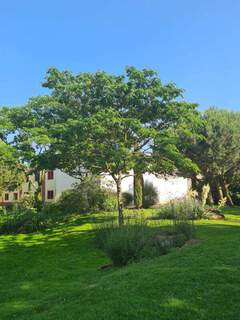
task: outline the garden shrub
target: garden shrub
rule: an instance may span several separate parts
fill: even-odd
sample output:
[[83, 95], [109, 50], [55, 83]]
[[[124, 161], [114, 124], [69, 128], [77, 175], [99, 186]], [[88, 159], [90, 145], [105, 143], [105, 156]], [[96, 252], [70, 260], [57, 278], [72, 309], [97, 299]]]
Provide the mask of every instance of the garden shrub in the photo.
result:
[[101, 224], [97, 226], [95, 236], [95, 242], [97, 247], [103, 250], [109, 235], [112, 232], [114, 232], [115, 228], [118, 228], [118, 226], [114, 219], [111, 220], [113, 221], [106, 223], [101, 223]]
[[100, 186], [98, 178], [94, 177], [90, 177], [85, 179], [80, 183], [74, 186], [74, 188], [63, 193], [58, 201], [45, 204], [40, 212], [36, 212], [36, 209], [31, 208], [32, 206], [32, 199], [27, 197], [15, 206], [8, 208], [7, 212], [0, 217], [0, 233], [4, 234], [13, 233], [26, 233], [35, 232], [52, 226], [56, 224], [68, 221], [79, 214], [83, 214], [88, 212], [101, 210], [108, 211], [114, 211], [117, 207], [116, 195], [111, 191]]
[[166, 254], [172, 247], [180, 247], [184, 245], [186, 241], [194, 236], [193, 226], [191, 223], [183, 222], [176, 222], [175, 220], [174, 226], [166, 230], [158, 227], [153, 227], [149, 226], [146, 220], [126, 220], [125, 224], [120, 226], [113, 222], [101, 226], [97, 229], [96, 236], [96, 242], [97, 246], [103, 249], [107, 255], [112, 261], [115, 266], [124, 266], [131, 262], [138, 261], [145, 258], [150, 258], [160, 256]]
[[188, 240], [186, 236], [182, 233], [177, 233], [173, 235], [172, 234], [173, 247], [179, 248], [183, 246], [186, 242]]
[[145, 183], [144, 181], [143, 196], [143, 206], [144, 208], [148, 208], [156, 204], [157, 204], [158, 200], [158, 193], [156, 189], [153, 184], [153, 183], [146, 181]]
[[201, 202], [195, 199], [184, 199], [171, 201], [161, 206], [159, 211], [157, 215], [160, 219], [187, 220], [193, 220], [199, 218], [201, 218], [204, 212]]
[[75, 184], [73, 188], [64, 192], [56, 203], [56, 207], [54, 209], [67, 214], [73, 214], [77, 213], [79, 214], [88, 212], [93, 211], [97, 211], [101, 210], [106, 211], [114, 211], [117, 207], [117, 203], [116, 194], [110, 190], [101, 186], [100, 179], [99, 177], [91, 176], [87, 177], [79, 183]]
[[128, 264], [130, 262], [137, 261], [141, 258], [143, 258], [143, 253], [145, 250], [146, 254], [148, 251], [143, 249], [147, 243], [150, 239], [152, 234], [151, 229], [147, 227], [147, 225], [140, 223], [132, 225], [124, 225], [119, 227], [115, 227], [107, 234], [107, 238], [104, 246], [104, 250], [111, 259], [114, 265], [120, 266]]
[[12, 211], [5, 214], [6, 215], [1, 216], [0, 223], [0, 234], [9, 234], [26, 233], [30, 233], [34, 232], [39, 231], [47, 227], [46, 223], [41, 217], [35, 210], [31, 209], [19, 210], [20, 209], [16, 210], [12, 210]]
[[99, 210], [101, 210], [109, 212], [117, 210], [117, 200], [116, 193], [112, 192], [111, 190], [105, 189], [103, 195], [103, 197], [101, 203], [99, 203]]
[[124, 207], [127, 207], [133, 204], [133, 195], [129, 192], [123, 192], [122, 196], [123, 198], [123, 203]]
[[33, 209], [34, 207], [34, 201], [35, 203], [34, 195], [30, 193], [25, 195], [24, 196], [18, 203], [17, 207], [23, 209], [23, 210], [26, 209]]
[[186, 240], [190, 240], [190, 239], [194, 238], [195, 234], [195, 229], [193, 224], [189, 222], [179, 221], [175, 221], [174, 226], [174, 233], [179, 235], [180, 234], [185, 236]]

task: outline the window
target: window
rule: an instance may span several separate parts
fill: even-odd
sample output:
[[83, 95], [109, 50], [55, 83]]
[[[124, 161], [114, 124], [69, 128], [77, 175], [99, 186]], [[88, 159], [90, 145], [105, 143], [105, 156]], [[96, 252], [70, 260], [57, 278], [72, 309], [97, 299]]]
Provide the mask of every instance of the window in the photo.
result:
[[47, 193], [47, 199], [49, 199], [49, 200], [54, 198], [54, 194], [53, 190], [48, 190]]
[[5, 193], [5, 201], [8, 201], [9, 199], [9, 194], [7, 193]]
[[18, 193], [14, 193], [13, 196], [13, 197], [15, 201], [18, 200]]
[[54, 178], [54, 172], [52, 171], [48, 171], [48, 180], [53, 180]]

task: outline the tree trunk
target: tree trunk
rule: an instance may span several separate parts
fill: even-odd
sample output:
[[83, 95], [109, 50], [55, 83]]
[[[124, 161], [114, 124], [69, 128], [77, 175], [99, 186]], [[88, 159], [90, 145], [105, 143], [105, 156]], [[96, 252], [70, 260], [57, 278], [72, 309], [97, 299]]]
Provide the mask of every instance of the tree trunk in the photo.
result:
[[45, 172], [44, 170], [42, 171], [35, 171], [35, 180], [37, 183], [37, 187], [34, 192], [34, 206], [39, 212], [42, 209], [43, 205], [42, 191], [42, 187], [44, 179]]
[[134, 171], [134, 202], [135, 208], [139, 209], [142, 208], [143, 204], [143, 176], [141, 172]]
[[193, 190], [197, 190], [197, 187], [198, 181], [196, 177], [196, 175], [192, 175], [191, 180], [191, 189]]
[[226, 183], [223, 183], [222, 189], [223, 189], [224, 194], [227, 199], [227, 203], [229, 206], [233, 206], [234, 204], [229, 191], [228, 186]]
[[210, 187], [210, 192], [209, 192], [207, 200], [207, 204], [211, 206], [214, 204], [214, 201], [211, 188]]
[[117, 194], [118, 210], [118, 221], [119, 225], [123, 225], [124, 224], [123, 207], [122, 189], [122, 181], [121, 174], [119, 174], [117, 181], [116, 179], [117, 190]]
[[213, 201], [214, 204], [217, 205], [219, 201], [219, 194], [216, 183], [215, 181], [211, 181], [209, 182], [210, 184], [210, 188]]
[[219, 200], [223, 200], [224, 197], [222, 187], [218, 182], [217, 187], [219, 195]]

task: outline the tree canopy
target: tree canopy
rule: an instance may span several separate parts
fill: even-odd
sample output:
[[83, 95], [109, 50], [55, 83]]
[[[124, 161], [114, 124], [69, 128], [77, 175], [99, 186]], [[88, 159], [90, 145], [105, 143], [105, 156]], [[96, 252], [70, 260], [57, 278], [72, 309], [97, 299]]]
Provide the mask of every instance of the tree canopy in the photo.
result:
[[183, 92], [172, 83], [163, 84], [155, 71], [147, 69], [139, 70], [133, 67], [128, 67], [124, 75], [113, 75], [103, 72], [73, 74], [67, 71], [61, 72], [56, 69], [50, 69], [47, 73], [43, 86], [50, 89], [50, 95], [32, 98], [26, 106], [11, 110], [10, 118], [12, 123], [14, 136], [13, 143], [21, 153], [23, 159], [29, 162], [30, 167], [45, 168], [58, 168], [76, 177], [80, 177], [86, 173], [111, 175], [116, 184], [118, 197], [119, 211], [119, 222], [123, 223], [122, 207], [121, 182], [134, 168], [141, 172], [150, 172], [168, 174], [176, 172], [186, 173], [198, 170], [197, 166], [182, 152], [183, 148], [178, 148], [178, 142], [181, 136], [189, 137], [197, 136], [197, 130], [201, 123], [201, 119], [195, 105], [184, 101], [182, 96]]
[[204, 182], [210, 184], [214, 200], [217, 202], [223, 197], [227, 197], [228, 204], [233, 205], [229, 189], [240, 173], [240, 114], [237, 112], [233, 112], [214, 108], [210, 108], [203, 113], [204, 125], [201, 129], [201, 133], [204, 137], [203, 140], [192, 145], [189, 149], [189, 155], [195, 163], [197, 163], [201, 171], [202, 176], [201, 178]]
[[10, 146], [0, 139], [0, 197], [2, 197], [3, 192], [6, 191], [12, 191], [19, 187], [24, 180], [25, 176], [24, 168], [22, 164], [20, 164], [20, 163], [15, 150]]

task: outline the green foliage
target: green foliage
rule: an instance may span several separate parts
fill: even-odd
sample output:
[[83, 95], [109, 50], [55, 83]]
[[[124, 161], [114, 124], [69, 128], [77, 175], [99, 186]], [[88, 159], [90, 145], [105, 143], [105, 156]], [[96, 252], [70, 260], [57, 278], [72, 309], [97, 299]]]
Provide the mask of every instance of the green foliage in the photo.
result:
[[157, 242], [152, 239], [156, 231], [147, 226], [146, 222], [142, 221], [136, 221], [132, 224], [128, 223], [122, 226], [119, 226], [112, 224], [104, 226], [102, 230], [98, 230], [97, 241], [98, 245], [101, 245], [106, 253], [112, 261], [114, 265], [119, 266], [123, 266], [131, 262], [138, 261], [143, 258], [148, 258], [154, 250], [157, 256], [166, 253], [166, 248], [157, 244]]
[[233, 180], [231, 185], [229, 187], [229, 191], [232, 198], [234, 204], [236, 205], [240, 205], [240, 175], [236, 175]]
[[181, 247], [188, 240], [194, 236], [194, 229], [192, 224], [185, 221], [175, 221], [174, 226], [163, 231], [158, 227], [154, 228], [148, 224], [147, 220], [136, 218], [135, 219], [126, 220], [124, 225], [118, 226], [113, 220], [109, 223], [100, 226], [96, 232], [96, 243], [98, 247], [102, 248], [107, 255], [112, 261], [115, 266], [123, 266], [136, 261], [146, 258], [153, 258], [168, 253], [169, 250], [174, 247]]
[[201, 218], [204, 212], [204, 209], [201, 202], [195, 199], [185, 199], [172, 201], [168, 203], [161, 205], [160, 209], [158, 213], [158, 217], [161, 219], [170, 219], [183, 221], [186, 220], [195, 220], [193, 219]]
[[122, 208], [121, 183], [123, 178], [134, 168], [138, 168], [142, 172], [156, 172], [171, 173], [177, 169], [185, 172], [190, 171], [197, 171], [196, 165], [183, 153], [184, 143], [178, 148], [179, 137], [191, 137], [196, 135], [196, 129], [200, 124], [201, 120], [196, 109], [197, 105], [185, 102], [182, 98], [183, 90], [176, 87], [173, 83], [163, 84], [155, 71], [147, 69], [139, 70], [133, 67], [128, 67], [124, 75], [117, 76], [108, 74], [104, 72], [73, 74], [67, 71], [61, 72], [55, 68], [49, 69], [43, 86], [51, 90], [51, 95], [31, 99], [25, 107], [11, 110], [10, 117], [13, 124], [14, 141], [24, 160], [30, 162], [32, 168], [59, 168], [76, 177], [81, 177], [89, 172], [96, 175], [104, 173], [111, 175], [115, 182], [117, 187], [118, 202], [120, 221], [123, 221]]
[[34, 195], [31, 193], [24, 195], [24, 197], [20, 199], [18, 203], [18, 207], [22, 209], [33, 209], [34, 207], [35, 202]]
[[101, 187], [99, 178], [95, 177], [88, 177], [75, 186], [75, 188], [64, 193], [58, 201], [51, 203], [45, 204], [41, 211], [37, 213], [35, 209], [32, 206], [34, 200], [32, 196], [28, 196], [23, 199], [15, 206], [11, 208], [8, 208], [7, 212], [2, 214], [0, 217], [0, 234], [28, 233], [37, 232], [37, 231], [52, 227], [57, 224], [76, 219], [80, 214], [89, 213], [93, 213], [93, 211], [111, 211], [116, 210], [117, 206], [116, 200], [116, 196], [113, 192]]
[[211, 108], [203, 113], [204, 126], [201, 130], [201, 134], [204, 136], [204, 140], [200, 141], [192, 141], [192, 145], [188, 147], [187, 155], [198, 165], [201, 170], [202, 176], [201, 180], [203, 179], [205, 184], [209, 184], [211, 189], [211, 194], [216, 205], [220, 199], [226, 197], [229, 205], [233, 204], [230, 191], [232, 186], [240, 174], [240, 168], [239, 164], [240, 154], [240, 146], [239, 142], [240, 138], [240, 113], [213, 108]]
[[40, 215], [37, 214], [34, 210], [28, 209], [22, 210], [16, 209], [12, 209], [11, 211], [0, 217], [0, 234], [9, 234], [26, 233], [30, 233], [39, 231], [45, 229], [47, 226], [45, 222]]
[[143, 204], [144, 208], [148, 208], [156, 204], [157, 204], [158, 200], [158, 194], [156, 189], [153, 184], [153, 183], [146, 181], [144, 184], [144, 188], [143, 195], [144, 193]]
[[107, 211], [113, 211], [116, 207], [116, 195], [110, 190], [101, 186], [101, 182], [99, 177], [93, 176], [88, 176], [75, 185], [73, 189], [68, 190], [63, 193], [60, 198], [55, 205], [58, 211], [66, 214], [83, 213], [102, 210]]
[[117, 200], [116, 193], [115, 193], [110, 190], [105, 189], [104, 192], [101, 204], [99, 205], [99, 209], [100, 209], [107, 212], [111, 212], [117, 210]]
[[127, 207], [133, 204], [133, 197], [132, 193], [128, 192], [123, 192], [122, 197], [123, 195], [123, 201], [124, 207]]
[[54, 226], [60, 223], [65, 223], [70, 220], [76, 218], [77, 216], [72, 214], [61, 211], [58, 204], [52, 203], [44, 206], [41, 212], [36, 212], [36, 209], [24, 208], [20, 206], [9, 208], [6, 213], [0, 216], [0, 234], [16, 234], [21, 233], [25, 234], [38, 232]]
[[16, 152], [13, 148], [4, 142], [0, 139], [0, 196], [1, 198], [3, 192], [7, 190], [11, 190], [10, 191], [14, 190], [20, 186], [21, 184], [25, 179], [25, 177], [24, 166], [20, 164], [17, 153]]
[[[187, 240], [193, 239], [195, 236], [195, 229], [193, 224], [186, 221], [181, 221], [181, 220], [179, 221], [175, 221], [174, 223], [174, 227], [173, 229], [177, 236], [176, 239], [177, 241], [181, 240], [183, 245]], [[179, 236], [180, 234], [180, 238]]]

